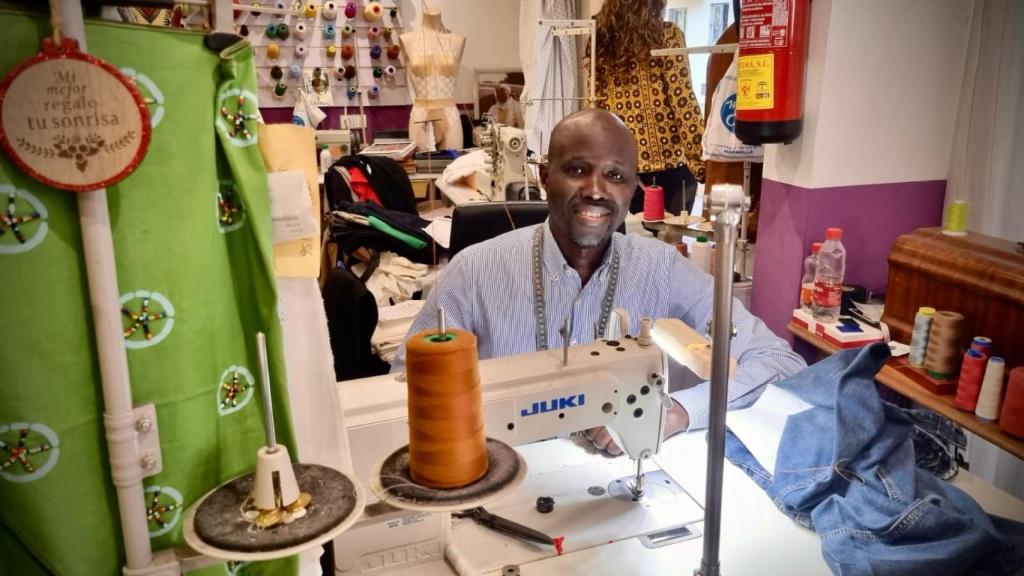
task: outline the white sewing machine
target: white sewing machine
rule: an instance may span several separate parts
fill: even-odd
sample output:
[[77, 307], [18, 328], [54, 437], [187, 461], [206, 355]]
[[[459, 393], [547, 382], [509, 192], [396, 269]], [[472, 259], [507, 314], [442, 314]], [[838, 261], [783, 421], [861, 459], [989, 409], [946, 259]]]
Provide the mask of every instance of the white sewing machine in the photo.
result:
[[[703, 431], [661, 440], [667, 382], [657, 385], [666, 373], [666, 356], [659, 348], [682, 352], [672, 356], [706, 377], [709, 357], [703, 338], [677, 321], [658, 320], [654, 333], [655, 346], [641, 346], [637, 339], [625, 338], [569, 348], [565, 365], [562, 349], [480, 362], [488, 435], [518, 446], [529, 467], [529, 476], [515, 491], [487, 505], [488, 511], [552, 536], [565, 536], [566, 554], [558, 557], [552, 549], [480, 527], [468, 519], [449, 521], [445, 515], [389, 509], [386, 505], [368, 505], [363, 520], [335, 540], [336, 575], [386, 574], [390, 576], [449, 576], [456, 573], [444, 559], [444, 540], [456, 543], [479, 575], [506, 576], [505, 565], [522, 566], [522, 575], [559, 576], [566, 574], [688, 574], [702, 562], [707, 445]], [[827, 573], [818, 536], [781, 515], [769, 497], [736, 467], [725, 466], [722, 522], [729, 536], [721, 541], [723, 566], [732, 575], [787, 574], [793, 576], [819, 576]], [[396, 448], [407, 443], [405, 383], [385, 376], [339, 383], [340, 400], [344, 408], [356, 476], [366, 485], [370, 469]], [[660, 453], [646, 460], [646, 496], [635, 500], [628, 486], [635, 470], [632, 457], [606, 458], [578, 439], [564, 438], [565, 434], [596, 425], [608, 425], [619, 443], [634, 458], [647, 452]], [[953, 482], [976, 499], [987, 511], [1024, 521], [1023, 503], [962, 470]], [[534, 510], [537, 497], [554, 497], [554, 510], [546, 515]], [[525, 444], [557, 435], [561, 438]]]
[[[653, 547], [696, 536], [696, 529], [687, 526], [703, 519], [703, 510], [679, 484], [659, 469], [640, 474], [640, 466], [660, 451], [669, 401], [668, 390], [668, 359], [661, 347], [673, 347], [684, 365], [705, 377], [711, 360], [707, 340], [677, 320], [660, 320], [653, 334], [599, 341], [592, 344], [481, 361], [480, 368], [487, 435], [519, 448], [527, 460], [530, 475], [521, 487], [486, 508], [492, 512], [548, 534], [566, 536], [566, 550], [577, 550], [644, 535]], [[334, 543], [338, 574], [382, 573], [441, 558], [441, 538], [445, 528], [442, 515], [386, 509], [375, 517], [372, 505], [363, 521]], [[339, 392], [347, 423], [355, 475], [366, 483], [372, 467], [408, 441], [406, 385], [391, 375], [339, 383]], [[466, 520], [455, 523], [454, 535], [466, 530], [474, 531], [473, 545], [461, 547], [476, 569], [486, 571], [555, 555], [552, 549], [487, 531]], [[569, 434], [604, 425], [628, 457], [611, 458], [595, 453], [589, 442]], [[534, 509], [539, 496], [555, 497], [555, 511], [543, 515]], [[529, 443], [560, 436], [560, 441], [523, 446]]]
[[[485, 151], [487, 167], [483, 170], [478, 170], [473, 176], [474, 186], [477, 191], [491, 201], [520, 200], [540, 199], [529, 197], [529, 188], [525, 186], [527, 182], [527, 149], [525, 132], [521, 129], [500, 124], [488, 118], [484, 125], [474, 130], [474, 143]], [[534, 177], [534, 196], [539, 193]]]

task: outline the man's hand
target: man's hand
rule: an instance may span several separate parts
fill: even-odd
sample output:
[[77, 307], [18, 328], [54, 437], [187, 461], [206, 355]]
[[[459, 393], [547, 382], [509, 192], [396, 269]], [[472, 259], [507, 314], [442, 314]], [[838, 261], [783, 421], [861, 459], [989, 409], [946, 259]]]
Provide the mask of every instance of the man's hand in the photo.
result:
[[[666, 416], [665, 439], [687, 429], [689, 425], [689, 419], [688, 414], [684, 408], [673, 400]], [[613, 440], [607, 429], [603, 426], [589, 429], [584, 433], [598, 450], [606, 453], [611, 456], [618, 456], [623, 452]]]

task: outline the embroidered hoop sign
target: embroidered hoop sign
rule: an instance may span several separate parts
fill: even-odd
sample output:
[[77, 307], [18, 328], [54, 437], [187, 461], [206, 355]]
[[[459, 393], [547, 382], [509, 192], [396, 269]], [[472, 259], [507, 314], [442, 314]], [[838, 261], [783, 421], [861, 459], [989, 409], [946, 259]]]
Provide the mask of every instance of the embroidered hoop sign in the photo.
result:
[[80, 51], [76, 40], [66, 37], [58, 43], [45, 37], [40, 53], [18, 65], [0, 84], [0, 144], [15, 163], [33, 178], [60, 189], [81, 192], [102, 188], [124, 179], [139, 165], [149, 144], [151, 131], [148, 109], [139, 91], [115, 68], [106, 62]]

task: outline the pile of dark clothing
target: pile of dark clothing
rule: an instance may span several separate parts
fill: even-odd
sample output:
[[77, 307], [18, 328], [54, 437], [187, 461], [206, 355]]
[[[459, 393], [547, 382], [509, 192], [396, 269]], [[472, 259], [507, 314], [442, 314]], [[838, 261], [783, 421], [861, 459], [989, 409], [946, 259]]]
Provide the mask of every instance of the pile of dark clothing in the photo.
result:
[[[773, 471], [769, 472], [731, 431], [727, 433], [726, 456], [764, 490], [782, 512], [801, 525], [819, 533], [824, 558], [836, 576], [959, 575], [963, 574], [1012, 575], [1024, 570], [1024, 525], [987, 514], [968, 494], [916, 466], [914, 442], [915, 420], [901, 409], [879, 399], [874, 377], [889, 357], [888, 345], [878, 344], [840, 352], [775, 385], [813, 406], [787, 418]], [[935, 427], [931, 432], [946, 435]]]
[[428, 264], [435, 262], [437, 256], [446, 250], [436, 243], [423, 229], [430, 223], [417, 215], [395, 210], [388, 210], [372, 203], [356, 203], [343, 201], [337, 203], [337, 207], [329, 214], [329, 223], [331, 236], [338, 246], [340, 255], [350, 256], [362, 248], [368, 251], [389, 251], [405, 257], [414, 262]]
[[418, 216], [414, 195], [407, 173], [396, 161], [384, 157], [355, 155], [340, 158], [325, 175], [327, 202], [330, 209], [327, 222], [331, 239], [338, 248], [337, 266], [328, 272], [323, 291], [337, 380], [341, 381], [386, 373], [389, 366], [372, 351], [370, 342], [378, 321], [377, 303], [365, 284], [378, 269], [382, 253], [391, 252], [420, 264], [431, 264], [444, 252], [423, 229], [430, 223]]

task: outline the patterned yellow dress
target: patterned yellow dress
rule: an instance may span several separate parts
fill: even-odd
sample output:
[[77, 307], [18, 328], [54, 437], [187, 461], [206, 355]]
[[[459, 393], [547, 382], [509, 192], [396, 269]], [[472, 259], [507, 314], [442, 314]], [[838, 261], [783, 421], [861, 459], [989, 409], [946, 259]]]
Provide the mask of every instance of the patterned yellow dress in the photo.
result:
[[[596, 88], [597, 106], [617, 114], [633, 132], [639, 148], [639, 169], [641, 173], [657, 172], [686, 165], [698, 181], [704, 181], [701, 140], [704, 129], [703, 116], [694, 94], [686, 56], [672, 57], [652, 57], [633, 63], [626, 69], [616, 69], [614, 64], [600, 61], [596, 62]], [[665, 22], [662, 48], [685, 47], [684, 35], [676, 24]]]

